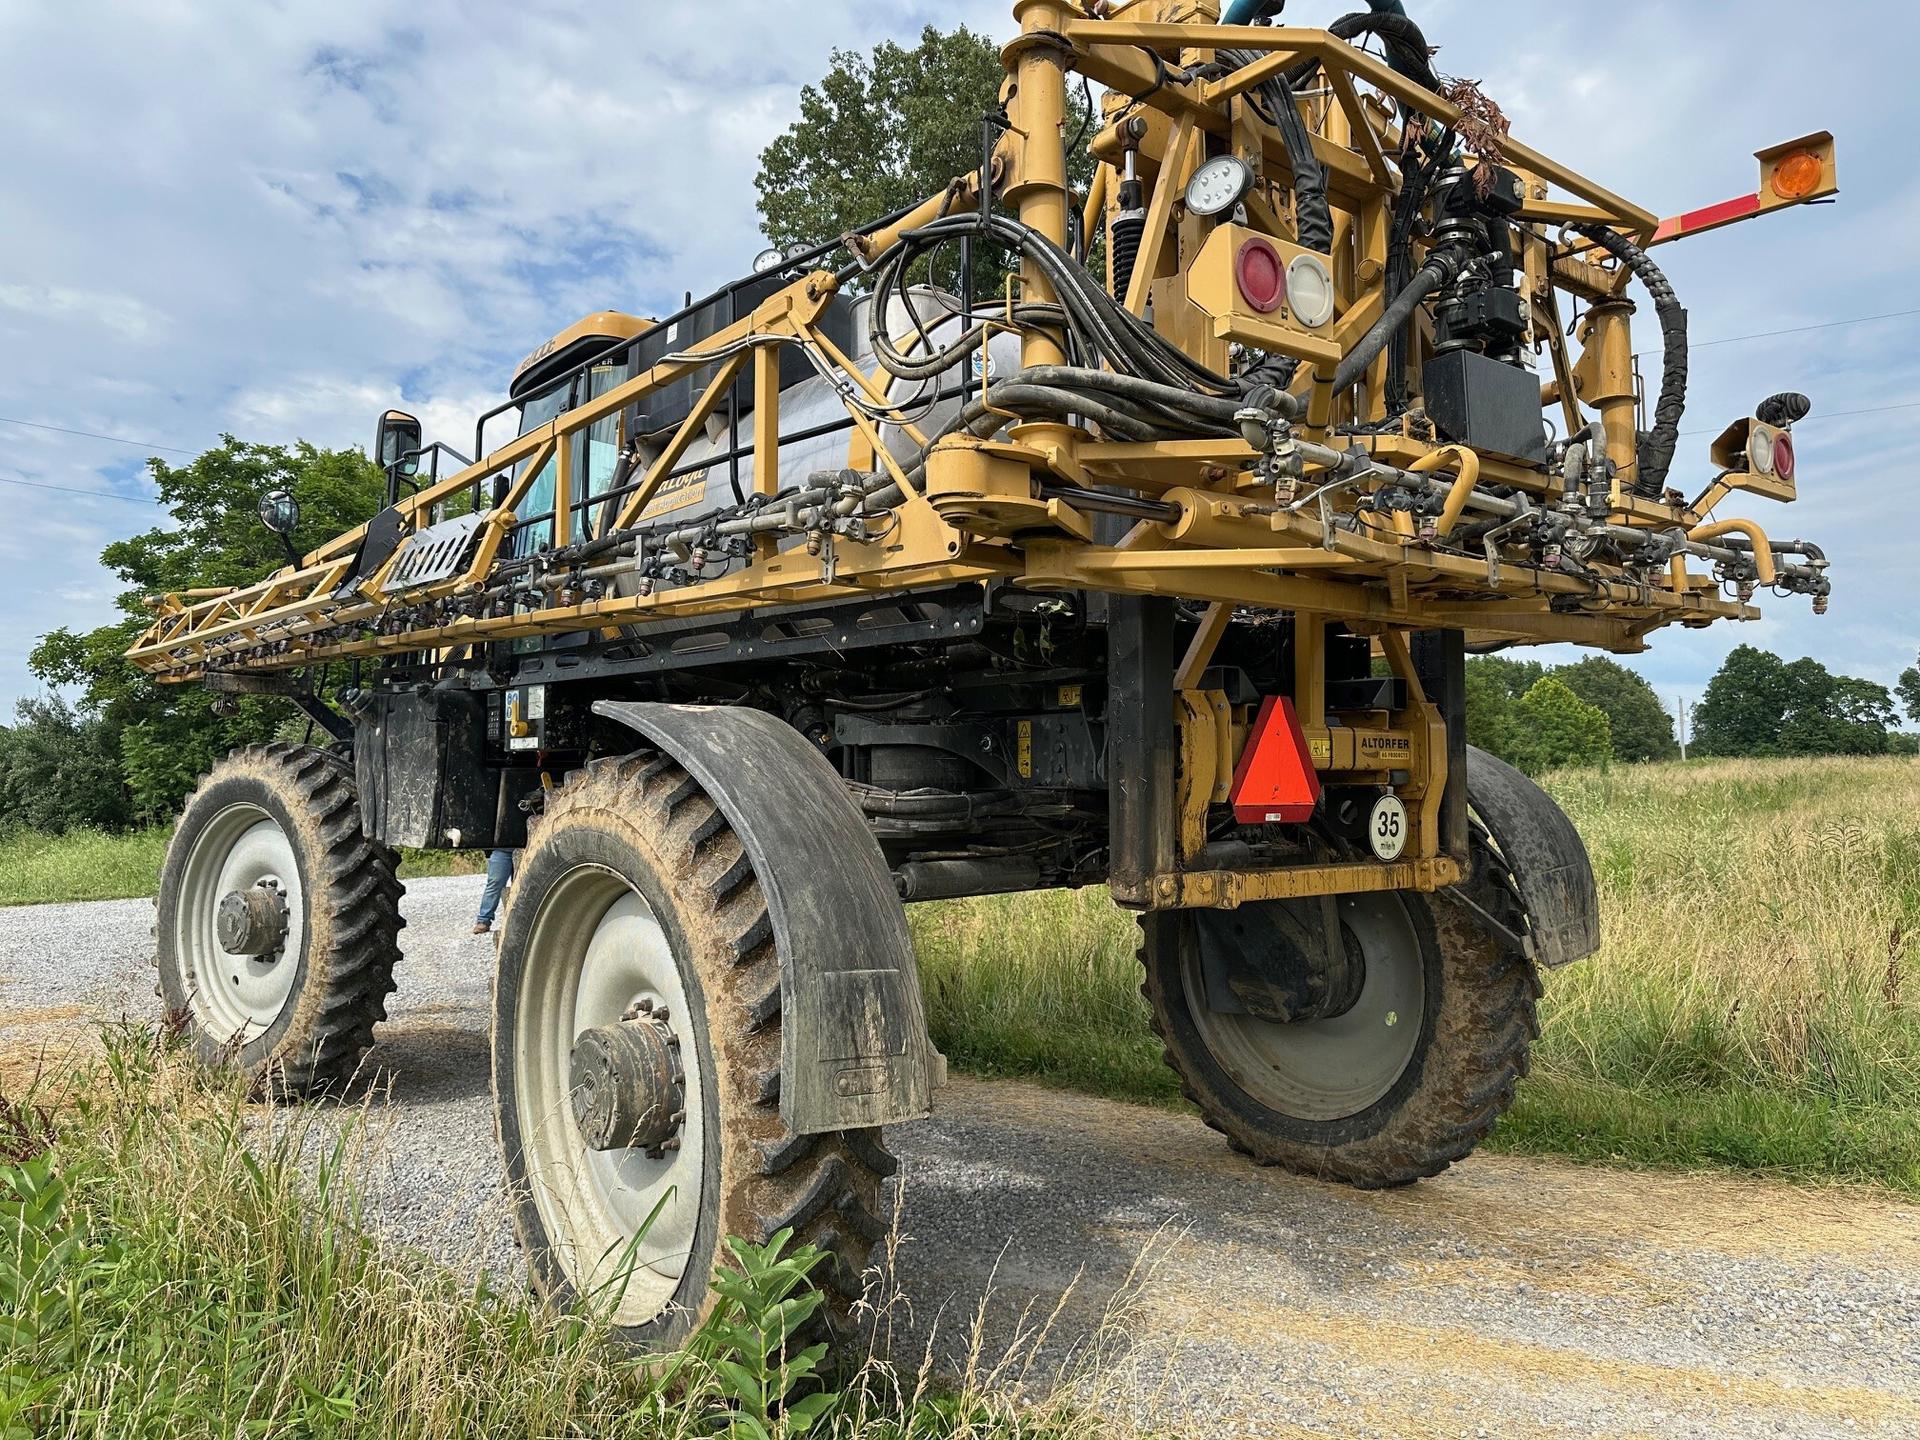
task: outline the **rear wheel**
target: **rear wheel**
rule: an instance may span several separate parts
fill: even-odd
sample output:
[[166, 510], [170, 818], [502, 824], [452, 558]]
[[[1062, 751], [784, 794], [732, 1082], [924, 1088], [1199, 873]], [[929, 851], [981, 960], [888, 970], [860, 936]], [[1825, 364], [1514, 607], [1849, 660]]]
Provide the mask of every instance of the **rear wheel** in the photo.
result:
[[208, 1062], [231, 1064], [295, 1097], [339, 1088], [355, 1074], [395, 984], [401, 891], [393, 852], [365, 838], [351, 772], [336, 756], [311, 747], [277, 744], [238, 750], [207, 775], [183, 809], [161, 871], [155, 929], [159, 996]]
[[685, 1335], [712, 1305], [711, 1276], [729, 1236], [763, 1244], [784, 1227], [828, 1252], [816, 1279], [842, 1314], [859, 1297], [867, 1252], [882, 1233], [880, 1182], [894, 1167], [873, 1130], [795, 1137], [781, 1121], [780, 964], [763, 894], [740, 841], [695, 779], [664, 757], [596, 761], [553, 795], [528, 842], [504, 923], [494, 1005], [493, 1064], [497, 1124], [513, 1195], [515, 1224], [540, 1290], [561, 1303], [587, 1302], [604, 1309], [624, 1338], [639, 1344], [669, 1344]]
[[[1209, 1125], [1258, 1162], [1365, 1188], [1397, 1187], [1433, 1175], [1472, 1152], [1511, 1104], [1535, 1034], [1537, 982], [1526, 959], [1492, 940], [1453, 902], [1408, 893], [1341, 897], [1335, 904], [1340, 945], [1331, 981], [1320, 971], [1269, 1000], [1238, 978], [1245, 956], [1220, 956], [1221, 931], [1214, 931], [1212, 959], [1203, 954], [1201, 927], [1212, 921], [1190, 913], [1157, 913], [1142, 919], [1144, 989], [1168, 1062]], [[1291, 947], [1290, 937], [1326, 933], [1318, 902], [1273, 902], [1272, 944]], [[1262, 966], [1257, 956], [1252, 969], [1287, 975], [1288, 966]], [[1274, 1020], [1291, 1005], [1308, 1018]]]

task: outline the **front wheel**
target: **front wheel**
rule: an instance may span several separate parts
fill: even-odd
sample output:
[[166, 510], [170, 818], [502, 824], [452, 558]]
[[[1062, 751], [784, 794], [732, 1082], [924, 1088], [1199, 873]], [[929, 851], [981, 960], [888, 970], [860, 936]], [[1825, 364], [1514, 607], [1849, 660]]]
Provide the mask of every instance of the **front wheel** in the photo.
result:
[[206, 1062], [233, 1065], [287, 1098], [338, 1090], [354, 1077], [393, 989], [401, 918], [396, 854], [366, 837], [350, 768], [336, 756], [312, 747], [273, 744], [237, 750], [208, 774], [186, 803], [164, 860], [156, 903], [157, 988], [171, 1020], [182, 1027]]
[[514, 1221], [539, 1289], [557, 1302], [597, 1309], [632, 1343], [653, 1346], [679, 1341], [712, 1305], [711, 1277], [731, 1236], [762, 1245], [784, 1227], [828, 1254], [816, 1279], [842, 1314], [859, 1297], [868, 1248], [882, 1235], [880, 1182], [893, 1167], [874, 1130], [795, 1137], [781, 1121], [780, 962], [764, 895], [740, 840], [696, 780], [668, 759], [641, 756], [594, 762], [554, 793], [528, 841], [504, 922], [494, 1000], [493, 1072], [497, 1127], [513, 1198]]
[[[1537, 982], [1527, 959], [1487, 937], [1453, 901], [1410, 894], [1340, 896], [1330, 918], [1313, 902], [1269, 902], [1268, 924], [1220, 925], [1218, 918], [1183, 911], [1142, 918], [1143, 988], [1169, 1064], [1207, 1123], [1257, 1162], [1373, 1190], [1403, 1185], [1437, 1174], [1472, 1152], [1511, 1104], [1536, 1033]], [[1221, 951], [1250, 937], [1289, 953], [1283, 962]], [[1334, 961], [1307, 965], [1300, 955], [1331, 929], [1338, 937]], [[1260, 992], [1261, 974], [1307, 977], [1274, 997]], [[1304, 1018], [1274, 1019], [1292, 1005]]]

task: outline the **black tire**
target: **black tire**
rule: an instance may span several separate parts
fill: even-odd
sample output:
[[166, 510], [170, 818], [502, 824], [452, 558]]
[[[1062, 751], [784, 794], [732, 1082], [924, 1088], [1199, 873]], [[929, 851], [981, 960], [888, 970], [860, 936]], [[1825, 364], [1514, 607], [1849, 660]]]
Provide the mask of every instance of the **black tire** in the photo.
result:
[[[673, 1251], [672, 1294], [640, 1299], [612, 1318], [619, 1337], [638, 1346], [668, 1346], [683, 1338], [712, 1308], [711, 1276], [731, 1236], [763, 1245], [783, 1228], [827, 1253], [813, 1280], [827, 1293], [830, 1310], [844, 1317], [861, 1295], [869, 1250], [884, 1234], [882, 1184], [896, 1168], [876, 1129], [794, 1137], [781, 1120], [780, 962], [762, 890], [740, 841], [698, 782], [669, 759], [645, 754], [593, 762], [556, 791], [535, 820], [504, 918], [494, 996], [492, 1050], [496, 1124], [510, 1186], [515, 1226], [539, 1291], [564, 1307], [597, 1290], [608, 1271], [580, 1240], [604, 1247], [613, 1203], [589, 1194], [592, 1161], [574, 1116], [535, 1071], [562, 1063], [551, 1021], [579, 1028], [589, 981], [554, 977], [556, 968], [587, 974], [569, 915], [597, 905], [609, 917], [637, 895], [663, 935], [687, 1009], [671, 1018], [675, 1049], [686, 1063], [686, 1109], [701, 1105], [697, 1171], [676, 1183], [699, 1194], [696, 1217], [660, 1215], [693, 1236], [690, 1249]], [[653, 1163], [678, 1164], [697, 1147], [668, 1156], [646, 1155]], [[641, 1152], [612, 1151], [619, 1165]], [[557, 1112], [554, 1124], [542, 1126], [536, 1116]], [[592, 1213], [569, 1228], [565, 1215]]]
[[1216, 1050], [1217, 1022], [1195, 1010], [1207, 1001], [1193, 997], [1194, 921], [1181, 913], [1144, 916], [1140, 952], [1147, 978], [1143, 988], [1168, 1065], [1180, 1076], [1183, 1093], [1234, 1148], [1262, 1164], [1365, 1189], [1390, 1189], [1436, 1175], [1473, 1152], [1513, 1102], [1516, 1085], [1528, 1071], [1530, 1042], [1538, 1035], [1535, 1003], [1540, 991], [1532, 966], [1522, 955], [1490, 938], [1463, 907], [1446, 898], [1407, 894], [1349, 899], [1346, 903], [1384, 907], [1417, 949], [1422, 1011], [1417, 1038], [1385, 1093], [1347, 1114], [1291, 1114], [1235, 1077]]
[[[324, 749], [278, 743], [238, 750], [211, 771], [187, 800], [169, 845], [156, 897], [156, 989], [171, 1023], [188, 1035], [204, 1061], [237, 1067], [285, 1099], [339, 1091], [356, 1075], [395, 986], [401, 893], [395, 852], [365, 837], [351, 769]], [[249, 815], [282, 836], [299, 894], [289, 894], [288, 943], [270, 965], [244, 963], [211, 943], [205, 877], [228, 831]], [[236, 1029], [234, 1009], [215, 1000], [206, 988], [271, 970], [286, 987], [285, 1001], [269, 1021], [265, 1004]]]

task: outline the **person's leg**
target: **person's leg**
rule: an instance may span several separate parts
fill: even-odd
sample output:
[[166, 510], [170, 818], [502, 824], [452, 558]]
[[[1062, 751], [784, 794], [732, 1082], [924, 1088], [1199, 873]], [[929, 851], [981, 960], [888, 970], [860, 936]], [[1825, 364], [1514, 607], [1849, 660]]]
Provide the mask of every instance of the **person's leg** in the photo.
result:
[[496, 916], [501, 898], [513, 872], [513, 859], [511, 850], [497, 849], [490, 853], [487, 864], [486, 880], [474, 925], [475, 933], [483, 933], [490, 928]]

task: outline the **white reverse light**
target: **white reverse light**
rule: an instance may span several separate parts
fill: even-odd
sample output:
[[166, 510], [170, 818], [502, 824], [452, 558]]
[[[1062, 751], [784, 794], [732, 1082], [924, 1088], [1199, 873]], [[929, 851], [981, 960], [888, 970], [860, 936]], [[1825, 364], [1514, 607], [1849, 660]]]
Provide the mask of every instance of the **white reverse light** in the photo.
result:
[[1292, 260], [1287, 273], [1287, 288], [1289, 304], [1295, 319], [1306, 328], [1318, 329], [1330, 322], [1335, 311], [1335, 295], [1332, 274], [1325, 262], [1311, 255], [1301, 255]]

